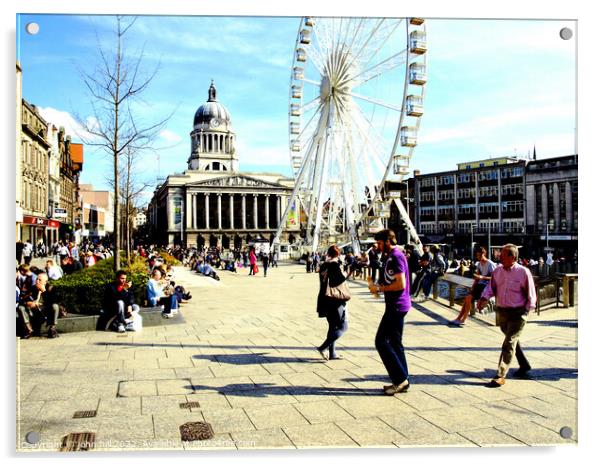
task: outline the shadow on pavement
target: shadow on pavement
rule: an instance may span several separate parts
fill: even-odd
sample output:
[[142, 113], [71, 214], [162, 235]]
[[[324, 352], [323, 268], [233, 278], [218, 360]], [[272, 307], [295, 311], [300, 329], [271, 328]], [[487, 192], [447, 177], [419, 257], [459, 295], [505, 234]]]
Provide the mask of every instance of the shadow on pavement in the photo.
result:
[[578, 328], [578, 323], [577, 319], [564, 319], [566, 320], [546, 321], [542, 321], [534, 320], [529, 323], [544, 326], [567, 327], [574, 328]]
[[[315, 346], [291, 346], [285, 345], [281, 346], [271, 345], [224, 345], [217, 344], [213, 345], [205, 344], [156, 343], [141, 343], [105, 341], [95, 342], [95, 345], [122, 347], [146, 347], [169, 348], [193, 348], [248, 349], [246, 348], [273, 350], [315, 350]], [[462, 351], [481, 352], [499, 351], [501, 346], [489, 347], [472, 347], [468, 346], [460, 347], [415, 346], [404, 346], [406, 351], [436, 351], [451, 352]], [[523, 345], [523, 349], [531, 351], [577, 351], [577, 346], [529, 346]], [[349, 346], [342, 344], [336, 347], [350, 351], [375, 351], [374, 346]]]

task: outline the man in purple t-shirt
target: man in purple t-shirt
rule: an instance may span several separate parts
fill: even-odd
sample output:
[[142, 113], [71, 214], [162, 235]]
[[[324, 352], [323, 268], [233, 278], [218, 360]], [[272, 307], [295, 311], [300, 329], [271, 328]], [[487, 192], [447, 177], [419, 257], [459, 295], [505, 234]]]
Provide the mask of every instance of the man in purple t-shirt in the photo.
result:
[[383, 292], [385, 296], [385, 311], [375, 337], [375, 346], [391, 379], [392, 385], [383, 386], [386, 395], [392, 395], [408, 391], [410, 384], [408, 378], [408, 367], [402, 342], [404, 319], [411, 306], [409, 291], [410, 281], [409, 270], [406, 257], [402, 250], [396, 247], [397, 241], [393, 230], [382, 230], [375, 235], [375, 239], [379, 252], [383, 253], [381, 279], [378, 285], [372, 283], [369, 290], [373, 293]]

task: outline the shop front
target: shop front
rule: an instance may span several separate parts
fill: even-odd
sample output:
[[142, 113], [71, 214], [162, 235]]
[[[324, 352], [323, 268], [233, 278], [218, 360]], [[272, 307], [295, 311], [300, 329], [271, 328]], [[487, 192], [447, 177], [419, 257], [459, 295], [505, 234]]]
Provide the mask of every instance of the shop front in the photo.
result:
[[21, 241], [25, 242], [28, 241], [34, 245], [36, 245], [41, 241], [49, 246], [58, 240], [59, 236], [60, 221], [33, 216], [23, 215], [23, 221], [21, 225]]

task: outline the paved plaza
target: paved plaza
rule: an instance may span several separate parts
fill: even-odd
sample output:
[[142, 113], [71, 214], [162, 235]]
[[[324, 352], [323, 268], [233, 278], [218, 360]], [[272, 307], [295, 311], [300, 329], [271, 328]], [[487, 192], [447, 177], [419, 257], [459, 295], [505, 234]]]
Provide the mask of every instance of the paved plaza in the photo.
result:
[[[219, 282], [178, 267], [176, 280], [190, 290], [194, 298], [181, 308], [185, 323], [145, 328], [139, 333], [88, 332], [63, 334], [57, 339], [17, 340], [18, 374], [17, 448], [22, 451], [59, 450], [62, 438], [70, 433], [95, 432], [95, 450], [125, 450], [158, 449], [169, 450], [332, 447], [489, 446], [552, 445], [577, 442], [577, 309], [550, 309], [531, 319], [521, 340], [533, 369], [533, 380], [508, 379], [505, 386], [495, 389], [483, 386], [495, 373], [503, 336], [498, 328], [472, 319], [464, 328], [447, 327], [446, 322], [458, 313], [432, 301], [415, 305], [407, 317], [404, 336], [412, 385], [409, 392], [387, 397], [381, 387], [390, 382], [374, 347], [374, 336], [385, 306], [383, 300], [372, 297], [363, 281], [351, 282], [353, 297], [348, 306], [349, 328], [338, 346], [342, 360], [324, 361], [315, 349], [325, 338], [327, 323], [316, 315], [317, 274], [306, 274], [304, 266], [284, 263], [268, 272], [268, 277], [221, 272]], [[197, 420], [210, 423], [216, 435], [208, 441], [182, 442], [178, 426]], [[96, 417], [73, 419], [74, 411], [96, 411]], [[565, 439], [558, 433], [563, 426], [572, 429], [572, 438]], [[40, 439], [35, 445], [25, 442], [26, 434], [32, 432]], [[180, 407], [186, 403], [198, 402], [198, 407]]]

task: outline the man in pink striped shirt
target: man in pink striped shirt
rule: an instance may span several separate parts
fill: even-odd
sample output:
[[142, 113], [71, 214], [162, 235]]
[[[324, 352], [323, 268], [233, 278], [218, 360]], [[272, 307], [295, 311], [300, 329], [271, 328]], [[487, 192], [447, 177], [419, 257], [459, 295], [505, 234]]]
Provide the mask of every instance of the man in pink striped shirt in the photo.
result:
[[512, 244], [506, 244], [501, 251], [501, 264], [493, 272], [491, 281], [482, 294], [477, 305], [478, 309], [483, 309], [491, 297], [496, 296], [496, 320], [505, 336], [496, 376], [487, 386], [498, 387], [503, 386], [515, 351], [520, 368], [514, 372], [513, 376], [519, 378], [527, 378], [531, 367], [524, 354], [519, 342], [520, 335], [528, 319], [528, 315], [536, 306], [536, 292], [533, 278], [529, 270], [518, 263], [518, 247]]

